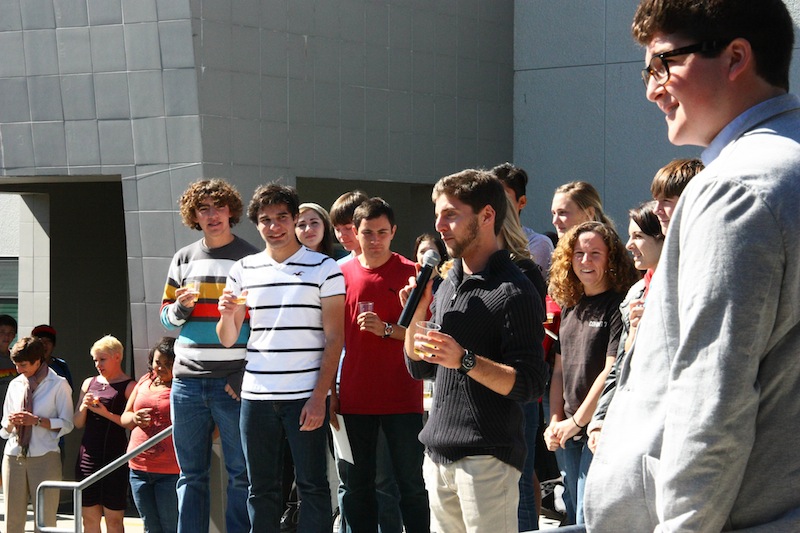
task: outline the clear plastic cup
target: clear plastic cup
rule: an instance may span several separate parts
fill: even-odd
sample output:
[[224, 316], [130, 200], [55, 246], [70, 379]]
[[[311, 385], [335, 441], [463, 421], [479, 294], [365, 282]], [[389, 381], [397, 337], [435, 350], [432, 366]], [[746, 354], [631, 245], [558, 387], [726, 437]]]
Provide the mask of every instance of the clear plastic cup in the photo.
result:
[[200, 280], [188, 280], [184, 283], [183, 288], [187, 289], [187, 292], [193, 295], [194, 302], [197, 302], [200, 294]]
[[[440, 325], [430, 321], [416, 321], [417, 333], [425, 335], [432, 331], [440, 331], [441, 327]], [[414, 340], [414, 350], [417, 355], [421, 357], [428, 356], [432, 356], [427, 349], [436, 347], [422, 341]]]

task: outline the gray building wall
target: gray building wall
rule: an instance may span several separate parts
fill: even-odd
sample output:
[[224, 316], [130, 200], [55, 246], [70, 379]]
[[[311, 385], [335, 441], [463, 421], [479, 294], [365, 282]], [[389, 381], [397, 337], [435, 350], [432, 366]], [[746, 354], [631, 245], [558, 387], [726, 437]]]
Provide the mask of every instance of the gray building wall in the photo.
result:
[[[313, 200], [318, 189], [328, 203], [338, 181], [365, 184], [370, 194], [390, 194], [402, 183], [410, 192], [400, 200], [399, 225], [434, 219], [426, 190], [438, 177], [471, 166], [488, 166], [511, 158], [513, 143], [513, 40], [514, 6], [513, 0], [119, 0], [4, 0], [0, 20], [0, 187], [0, 192], [21, 193], [31, 186], [44, 195], [58, 194], [57, 184], [92, 193], [86, 182], [118, 183], [103, 194], [117, 195], [125, 213], [119, 224], [78, 209], [75, 214], [102, 225], [125, 245], [124, 265], [113, 273], [118, 283], [128, 285], [130, 305], [113, 312], [118, 318], [130, 315], [129, 331], [113, 331], [133, 348], [140, 374], [148, 347], [165, 332], [157, 319], [168, 262], [176, 250], [200, 236], [180, 224], [175, 201], [189, 182], [200, 177], [227, 176], [247, 199], [256, 185], [277, 178], [299, 186], [302, 199]], [[32, 323], [60, 314], [45, 309], [42, 298], [20, 301]], [[74, 341], [74, 353], [84, 354], [94, 339], [64, 330]], [[234, 230], [255, 244], [261, 243], [250, 223], [245, 220]], [[56, 256], [71, 243], [52, 234], [49, 253]], [[92, 367], [81, 360], [75, 362], [75, 377], [92, 374]], [[99, 294], [75, 294], [75, 298], [95, 299]], [[91, 239], [91, 233], [69, 237]]]
[[[554, 189], [565, 182], [580, 180], [592, 183], [600, 192], [606, 210], [617, 223], [619, 232], [627, 236], [627, 210], [651, 198], [649, 191], [650, 182], [658, 169], [674, 158], [700, 156], [700, 147], [675, 147], [669, 143], [663, 113], [647, 100], [639, 72], [644, 66], [644, 51], [631, 37], [630, 27], [638, 0], [565, 1], [561, 0], [515, 0], [514, 71], [514, 161], [529, 172], [528, 203], [522, 214], [522, 222], [539, 231], [552, 231], [550, 207]], [[791, 81], [794, 91], [800, 84], [800, 69], [794, 60]], [[787, 5], [797, 22], [800, 5], [799, 0], [786, 0]]]
[[[441, 176], [471, 166], [488, 166], [510, 159], [530, 171], [529, 201], [522, 222], [541, 231], [549, 230], [549, 204], [555, 186], [579, 178], [597, 185], [612, 216], [624, 224], [626, 209], [649, 197], [649, 181], [656, 170], [673, 157], [699, 155], [699, 148], [670, 146], [660, 112], [645, 100], [639, 77], [643, 55], [628, 34], [636, 1], [563, 2], [554, 0], [64, 0], [4, 0], [0, 20], [0, 184], [0, 192], [23, 193], [28, 185], [45, 195], [57, 194], [56, 184], [74, 186], [79, 194], [96, 190], [85, 183], [114, 182], [124, 213], [114, 238], [125, 243], [125, 264], [114, 277], [129, 288], [129, 307], [116, 316], [130, 315], [128, 331], [119, 332], [141, 362], [149, 346], [164, 333], [157, 318], [166, 267], [175, 250], [200, 236], [181, 225], [174, 202], [190, 181], [201, 177], [228, 176], [247, 198], [256, 185], [277, 178], [299, 186], [302, 198], [328, 203], [338, 189], [361, 185], [391, 201], [399, 185], [410, 192], [400, 200], [399, 225], [414, 228], [397, 247], [405, 252], [414, 233], [433, 217], [424, 189]], [[58, 314], [44, 308], [49, 299], [31, 291], [24, 327]], [[20, 274], [27, 286], [49, 286], [50, 269], [38, 268]], [[258, 237], [247, 220], [234, 230], [258, 245]], [[48, 256], [73, 245], [62, 237], [50, 240]], [[92, 339], [79, 337], [70, 351], [84, 354]], [[36, 274], [47, 276], [47, 284], [35, 283]], [[74, 373], [84, 375], [92, 371], [88, 364]], [[796, 14], [800, 0], [789, 1]], [[92, 239], [91, 233], [70, 238]]]

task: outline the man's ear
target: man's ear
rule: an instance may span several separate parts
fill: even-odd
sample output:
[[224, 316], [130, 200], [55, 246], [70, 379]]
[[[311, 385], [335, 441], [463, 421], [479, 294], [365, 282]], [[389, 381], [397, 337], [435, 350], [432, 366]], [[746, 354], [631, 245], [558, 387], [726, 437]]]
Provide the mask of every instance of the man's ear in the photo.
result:
[[517, 201], [516, 203], [518, 212], [522, 210], [527, 204], [527, 199], [526, 195], [522, 195]]
[[494, 221], [496, 216], [496, 212], [491, 205], [487, 204], [482, 210], [480, 216], [480, 220], [481, 224], [485, 224], [490, 223], [494, 228]]
[[729, 44], [724, 53], [728, 59], [725, 66], [728, 70], [728, 76], [731, 81], [735, 80], [750, 68], [755, 72], [755, 67], [753, 51], [750, 42], [742, 38], [736, 38]]

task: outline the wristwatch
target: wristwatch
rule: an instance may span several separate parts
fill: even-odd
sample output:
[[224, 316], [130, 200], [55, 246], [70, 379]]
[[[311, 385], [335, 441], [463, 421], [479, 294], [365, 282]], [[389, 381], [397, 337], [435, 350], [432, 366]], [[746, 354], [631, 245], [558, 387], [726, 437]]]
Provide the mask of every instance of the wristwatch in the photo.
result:
[[463, 375], [465, 375], [469, 372], [475, 367], [476, 363], [476, 357], [474, 353], [470, 350], [466, 350], [461, 360], [461, 366], [457, 371]]
[[394, 330], [393, 325], [390, 323], [386, 322], [385, 325], [383, 338], [387, 338], [391, 336]]
[[40, 426], [42, 422], [42, 418], [37, 416], [37, 420], [35, 426]]

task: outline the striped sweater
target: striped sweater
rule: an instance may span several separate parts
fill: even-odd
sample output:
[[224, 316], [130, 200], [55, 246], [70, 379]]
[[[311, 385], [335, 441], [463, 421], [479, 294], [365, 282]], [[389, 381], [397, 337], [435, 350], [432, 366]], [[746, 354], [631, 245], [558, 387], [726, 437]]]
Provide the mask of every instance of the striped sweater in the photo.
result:
[[[232, 242], [224, 246], [211, 249], [205, 246], [202, 239], [179, 250], [175, 255], [170, 266], [163, 296], [161, 311], [161, 324], [168, 329], [182, 328], [175, 344], [175, 360], [172, 375], [181, 378], [203, 377], [208, 378], [228, 378], [228, 382], [237, 392], [240, 387], [244, 363], [246, 342], [249, 335], [249, 324], [246, 318], [238, 342], [231, 348], [222, 348], [216, 333], [216, 325], [219, 319], [218, 300], [224, 288], [228, 272], [235, 262], [244, 257], [259, 251], [238, 236]], [[199, 299], [193, 308], [186, 308], [176, 301], [174, 292], [188, 280], [201, 280]]]
[[494, 392], [456, 370], [422, 361], [406, 360], [409, 370], [416, 379], [435, 377], [434, 397], [429, 419], [419, 437], [431, 459], [438, 464], [450, 463], [471, 455], [491, 455], [521, 471], [525, 460], [526, 446], [523, 434], [524, 419], [520, 404], [538, 398], [543, 392], [548, 373], [542, 350], [544, 314], [540, 297], [532, 284], [510, 259], [507, 251], [501, 250], [491, 256], [484, 271], [464, 278], [461, 260], [457, 260], [434, 296], [432, 320], [442, 326], [442, 332], [451, 335], [464, 348], [484, 357], [512, 367], [516, 370], [516, 383], [507, 397]]

